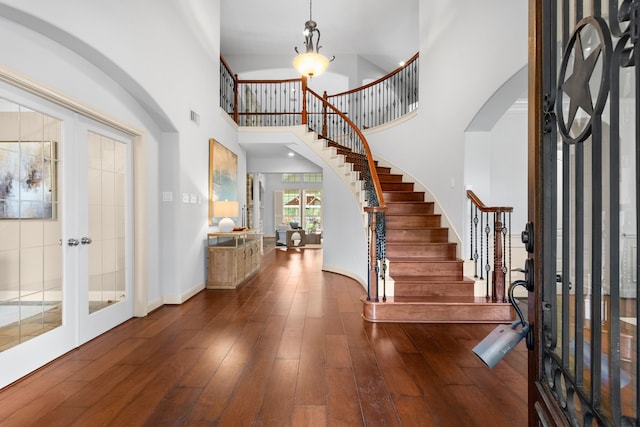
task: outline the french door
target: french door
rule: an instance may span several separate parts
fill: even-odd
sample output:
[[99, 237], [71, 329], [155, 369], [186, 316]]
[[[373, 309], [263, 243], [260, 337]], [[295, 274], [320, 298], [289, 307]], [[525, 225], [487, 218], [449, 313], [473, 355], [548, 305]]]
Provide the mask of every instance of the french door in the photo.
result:
[[528, 238], [535, 298], [530, 298], [529, 314], [534, 330], [533, 350], [529, 358], [529, 425], [598, 425], [637, 426], [640, 418], [639, 344], [637, 322], [639, 315], [637, 270], [640, 263], [637, 250], [640, 170], [640, 130], [638, 42], [640, 35], [640, 1], [530, 0], [530, 57], [529, 217], [532, 222]]
[[10, 383], [133, 316], [132, 220], [132, 140], [122, 133], [0, 82], [0, 215], [0, 366], [0, 388]]
[[130, 255], [132, 251], [130, 232], [132, 219], [130, 214], [131, 198], [131, 141], [113, 130], [80, 118], [76, 127], [77, 146], [75, 163], [77, 167], [77, 197], [76, 201], [78, 216], [73, 232], [68, 234], [66, 244], [71, 249], [78, 249], [78, 283], [79, 305], [78, 310], [79, 342], [83, 343], [125, 321], [133, 316], [132, 280]]

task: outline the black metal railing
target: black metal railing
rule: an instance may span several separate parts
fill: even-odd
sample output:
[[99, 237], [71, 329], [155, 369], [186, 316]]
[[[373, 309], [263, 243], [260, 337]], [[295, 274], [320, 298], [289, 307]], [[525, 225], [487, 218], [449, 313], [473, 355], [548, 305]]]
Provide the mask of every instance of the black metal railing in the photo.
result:
[[[302, 101], [305, 90], [302, 86], [302, 78], [283, 80], [240, 80], [231, 70], [227, 63], [221, 57], [220, 66], [220, 106], [241, 126], [286, 126], [306, 124], [303, 117], [305, 105]], [[356, 89], [333, 95], [324, 94], [323, 98], [349, 118], [356, 128], [363, 130], [382, 125], [399, 118], [415, 109], [418, 105], [419, 54], [416, 54], [405, 64], [380, 79]], [[333, 122], [330, 116], [335, 113], [323, 111], [315, 111], [308, 118], [314, 129], [323, 128], [321, 124]]]
[[293, 126], [302, 124], [301, 114], [303, 93], [301, 79], [292, 79], [288, 80], [269, 81], [261, 80], [237, 80], [237, 105], [238, 125], [243, 126]]
[[238, 120], [237, 113], [237, 82], [238, 80], [237, 75], [233, 74], [230, 68], [221, 56], [220, 65], [220, 105], [226, 113], [233, 117], [236, 124]]
[[475, 272], [474, 277], [482, 280], [486, 279], [486, 298], [494, 302], [507, 302], [505, 291], [506, 274], [508, 273], [508, 283], [512, 283], [511, 276], [511, 240], [510, 236], [512, 207], [487, 207], [471, 190], [467, 190], [467, 196], [471, 202], [470, 207], [470, 259], [474, 261]]
[[346, 113], [356, 126], [361, 129], [366, 129], [382, 125], [397, 119], [412, 111], [418, 106], [419, 60], [417, 53], [407, 63], [380, 79], [358, 88], [337, 94], [327, 96], [328, 101], [342, 111]]

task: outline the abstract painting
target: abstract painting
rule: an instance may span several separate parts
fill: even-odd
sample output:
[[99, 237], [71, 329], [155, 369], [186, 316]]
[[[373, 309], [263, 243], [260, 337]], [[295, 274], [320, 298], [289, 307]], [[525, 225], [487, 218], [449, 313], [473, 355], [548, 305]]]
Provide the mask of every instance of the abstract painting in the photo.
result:
[[54, 203], [56, 198], [55, 153], [55, 141], [0, 141], [0, 219], [53, 219], [55, 215]]
[[237, 155], [225, 147], [214, 139], [209, 139], [209, 223], [213, 225], [213, 202], [219, 200], [237, 201], [237, 182], [238, 164]]

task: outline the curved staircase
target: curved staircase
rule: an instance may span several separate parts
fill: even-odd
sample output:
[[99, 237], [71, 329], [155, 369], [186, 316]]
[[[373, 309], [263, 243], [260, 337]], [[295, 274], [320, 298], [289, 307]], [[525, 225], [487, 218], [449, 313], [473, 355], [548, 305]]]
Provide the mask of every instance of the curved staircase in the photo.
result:
[[[385, 301], [367, 301], [366, 295], [362, 297], [364, 319], [374, 322], [459, 323], [510, 323], [513, 317], [510, 303], [491, 303], [485, 297], [474, 297], [474, 280], [463, 276], [464, 261], [457, 257], [457, 244], [449, 241], [449, 229], [442, 226], [440, 214], [434, 213], [434, 202], [425, 201], [425, 192], [415, 191], [413, 182], [408, 182], [402, 174], [393, 173], [390, 167], [379, 166], [376, 161], [376, 168], [387, 207], [385, 216], [386, 226], [386, 255], [389, 267], [388, 275], [394, 282], [394, 296], [388, 296]], [[333, 142], [320, 138], [311, 131], [306, 142], [330, 164], [337, 170], [342, 169], [345, 173], [341, 175], [359, 200], [364, 203], [364, 192], [359, 170], [363, 162], [363, 156]]]
[[373, 302], [364, 300], [364, 317], [369, 321], [410, 322], [502, 323], [512, 320], [511, 306], [507, 303], [491, 303], [484, 297], [474, 297], [474, 280], [464, 277], [463, 272], [464, 262], [456, 256], [456, 244], [448, 240], [449, 229], [441, 226], [441, 215], [434, 213], [434, 203], [425, 201], [425, 192], [415, 191], [413, 182], [406, 182], [402, 174], [394, 174], [389, 167], [376, 166], [387, 207], [386, 216], [386, 255], [389, 262], [389, 275], [394, 281], [394, 297], [387, 297], [386, 302]]

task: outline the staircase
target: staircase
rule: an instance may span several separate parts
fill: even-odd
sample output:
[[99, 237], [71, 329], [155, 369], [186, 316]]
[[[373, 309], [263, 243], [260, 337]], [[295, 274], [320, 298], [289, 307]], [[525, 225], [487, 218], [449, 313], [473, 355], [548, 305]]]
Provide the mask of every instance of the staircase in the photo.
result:
[[389, 264], [389, 275], [394, 281], [394, 296], [377, 303], [364, 300], [364, 317], [369, 321], [404, 322], [479, 323], [509, 322], [512, 318], [510, 304], [490, 303], [484, 297], [474, 297], [474, 281], [463, 276], [463, 260], [456, 257], [457, 245], [448, 240], [449, 229], [441, 226], [441, 215], [434, 213], [434, 203], [425, 201], [425, 192], [415, 191], [413, 182], [406, 182], [403, 175], [391, 173], [391, 168], [376, 166], [387, 208], [386, 217], [386, 253]]
[[[474, 297], [474, 280], [463, 276], [463, 261], [457, 257], [457, 244], [449, 241], [449, 229], [442, 226], [441, 215], [434, 212], [434, 203], [426, 201], [424, 192], [414, 190], [414, 182], [406, 182], [404, 175], [392, 173], [391, 168], [381, 166], [375, 163], [387, 208], [385, 216], [386, 226], [386, 254], [389, 268], [388, 275], [394, 282], [394, 296], [388, 296], [385, 301], [367, 301], [366, 295], [362, 297], [364, 319], [374, 322], [457, 323], [510, 323], [513, 318], [511, 306], [507, 303], [491, 303], [485, 297]], [[333, 142], [318, 138], [316, 134], [309, 133], [306, 142], [336, 170], [342, 170], [343, 179], [363, 203], [364, 194], [358, 172], [364, 158]]]

